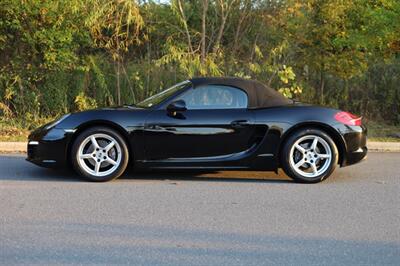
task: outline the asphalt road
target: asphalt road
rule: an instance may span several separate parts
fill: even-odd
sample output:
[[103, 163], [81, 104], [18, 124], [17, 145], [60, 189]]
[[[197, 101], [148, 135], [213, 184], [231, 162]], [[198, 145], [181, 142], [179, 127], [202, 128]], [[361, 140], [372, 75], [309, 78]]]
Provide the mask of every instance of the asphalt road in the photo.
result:
[[204, 174], [186, 173], [131, 174], [119, 180], [109, 183], [94, 183], [82, 182], [72, 173], [43, 169], [25, 162], [21, 155], [0, 155], [0, 264], [94, 264], [179, 265], [263, 265], [280, 264], [303, 265], [400, 265], [400, 153], [370, 153], [367, 161], [354, 166], [340, 169], [326, 182], [313, 185], [297, 184], [290, 181], [285, 175], [259, 172], [225, 172]]

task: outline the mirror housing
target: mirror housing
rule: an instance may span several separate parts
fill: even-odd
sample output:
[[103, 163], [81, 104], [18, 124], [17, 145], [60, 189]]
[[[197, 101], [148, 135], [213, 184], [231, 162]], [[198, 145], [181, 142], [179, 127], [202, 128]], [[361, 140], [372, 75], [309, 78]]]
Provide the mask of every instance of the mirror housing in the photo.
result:
[[178, 100], [171, 103], [167, 106], [167, 111], [169, 114], [176, 115], [176, 113], [181, 112], [183, 112], [187, 110], [185, 101], [183, 100]]

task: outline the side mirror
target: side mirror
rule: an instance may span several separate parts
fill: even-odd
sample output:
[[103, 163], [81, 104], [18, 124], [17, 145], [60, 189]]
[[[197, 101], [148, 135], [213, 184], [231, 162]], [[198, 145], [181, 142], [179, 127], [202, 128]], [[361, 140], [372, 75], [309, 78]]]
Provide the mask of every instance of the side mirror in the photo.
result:
[[171, 103], [167, 106], [167, 111], [169, 114], [176, 115], [176, 113], [181, 112], [183, 112], [187, 110], [185, 101], [183, 100], [178, 100]]

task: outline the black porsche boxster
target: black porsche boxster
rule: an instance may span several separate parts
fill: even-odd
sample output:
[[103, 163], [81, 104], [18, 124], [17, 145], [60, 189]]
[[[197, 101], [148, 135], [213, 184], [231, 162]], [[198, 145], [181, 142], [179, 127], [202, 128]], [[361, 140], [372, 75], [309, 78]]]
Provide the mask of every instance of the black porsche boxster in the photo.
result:
[[281, 167], [288, 176], [299, 182], [313, 183], [321, 181], [330, 176], [337, 165], [346, 166], [360, 161], [367, 155], [366, 138], [366, 129], [361, 123], [361, 118], [347, 112], [333, 109], [303, 104], [287, 99], [277, 92], [256, 81], [236, 78], [195, 78], [180, 83], [133, 106], [105, 108], [69, 114], [32, 132], [29, 137], [27, 160], [38, 165], [49, 167], [72, 166], [81, 175], [92, 181], [108, 181], [119, 177], [130, 164], [136, 169], [237, 169], [276, 171]]

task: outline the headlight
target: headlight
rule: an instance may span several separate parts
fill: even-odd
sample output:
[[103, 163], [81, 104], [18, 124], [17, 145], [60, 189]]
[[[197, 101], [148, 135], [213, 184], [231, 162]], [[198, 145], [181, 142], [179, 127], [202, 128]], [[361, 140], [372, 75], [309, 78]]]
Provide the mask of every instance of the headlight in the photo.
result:
[[45, 127], [46, 130], [48, 130], [54, 127], [60, 123], [70, 115], [71, 114], [67, 114], [63, 116], [57, 120], [56, 120], [53, 122], [52, 122]]

